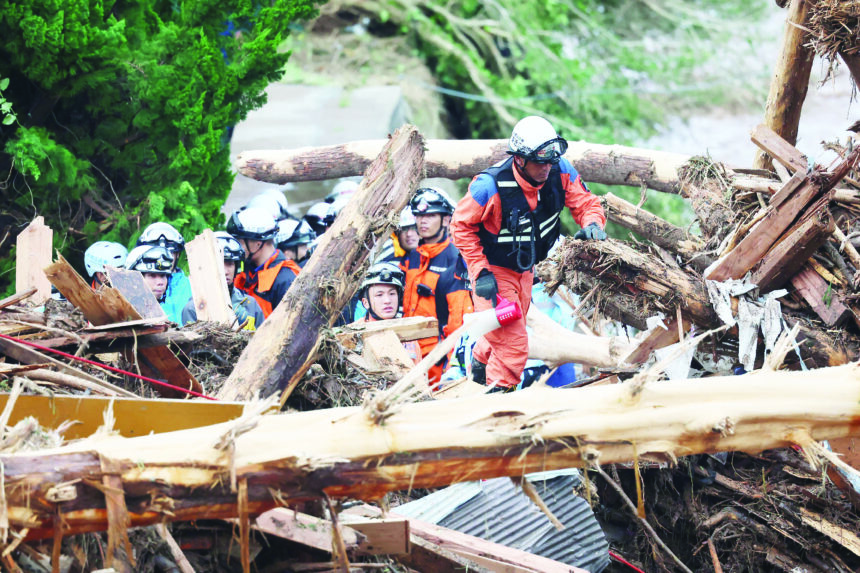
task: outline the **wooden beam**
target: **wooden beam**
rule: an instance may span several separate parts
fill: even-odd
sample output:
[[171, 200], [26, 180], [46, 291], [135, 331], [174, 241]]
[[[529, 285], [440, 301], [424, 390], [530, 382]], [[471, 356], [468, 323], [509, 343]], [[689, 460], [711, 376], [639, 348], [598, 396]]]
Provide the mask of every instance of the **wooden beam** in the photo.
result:
[[0, 310], [5, 308], [16, 304], [37, 293], [38, 289], [36, 287], [32, 287], [24, 291], [16, 293], [5, 298], [0, 301]]
[[829, 239], [835, 228], [835, 223], [828, 209], [829, 195], [825, 195], [815, 206], [809, 208], [806, 214], [763, 256], [761, 261], [754, 267], [751, 279], [764, 293], [781, 287], [793, 277], [813, 254]]
[[[776, 64], [766, 105], [764, 123], [782, 138], [792, 145], [796, 144], [798, 127], [802, 108], [808, 88], [814, 53], [807, 45], [807, 23], [811, 5], [810, 0], [791, 0], [787, 12], [782, 45]], [[770, 168], [770, 160], [766, 153], [757, 152], [753, 166], [762, 169]]]
[[102, 460], [115, 460], [114, 474], [121, 479], [132, 527], [164, 521], [231, 518], [238, 516], [237, 494], [230, 488], [230, 474], [247, 483], [247, 510], [254, 516], [287, 500], [316, 498], [322, 491], [333, 498], [378, 499], [389, 491], [546, 470], [636, 460], [667, 461], [678, 456], [721, 451], [758, 451], [817, 440], [855, 435], [860, 424], [860, 374], [856, 364], [807, 372], [754, 372], [747, 375], [589, 387], [566, 391], [536, 388], [515, 393], [403, 404], [377, 425], [368, 409], [356, 407], [244, 418], [221, 424], [133, 438], [110, 437], [77, 441], [50, 451], [1, 455], [7, 510], [12, 529], [29, 528], [28, 539], [51, 537], [57, 512], [47, 492], [57, 484], [70, 482], [74, 498], [62, 503], [62, 518], [68, 535], [107, 528], [103, 493], [76, 479], [99, 480]]
[[808, 167], [808, 161], [805, 155], [795, 148], [794, 145], [782, 137], [770, 127], [765, 124], [759, 124], [751, 133], [751, 139], [754, 144], [794, 174], [798, 174], [805, 175]]
[[16, 238], [16, 292], [24, 292], [36, 288], [35, 294], [31, 295], [31, 302], [35, 305], [41, 305], [51, 297], [51, 284], [48, 280], [43, 269], [52, 263], [52, 248], [53, 233], [52, 229], [44, 224], [44, 217], [38, 215]]
[[409, 341], [438, 335], [438, 320], [434, 317], [416, 317], [410, 317], [369, 322], [356, 322], [334, 330], [337, 339], [340, 344], [350, 349], [355, 349], [359, 339], [364, 336], [378, 332], [389, 330], [397, 334], [401, 341]]
[[362, 356], [378, 369], [390, 372], [394, 380], [398, 380], [404, 376], [415, 366], [415, 362], [403, 346], [397, 335], [391, 331], [381, 331], [364, 337]]
[[407, 555], [398, 556], [398, 561], [415, 571], [441, 573], [497, 573], [476, 562], [416, 536], [412, 536], [411, 543], [411, 552]]
[[798, 216], [820, 192], [820, 187], [808, 178], [790, 197], [775, 207], [768, 206], [763, 217], [753, 226], [736, 247], [719, 259], [705, 274], [706, 279], [718, 281], [741, 278], [761, 260], [764, 255]]
[[852, 314], [851, 310], [843, 304], [838, 295], [818, 273], [809, 266], [805, 266], [791, 278], [791, 284], [809, 305], [812, 309], [828, 326], [837, 327], [845, 322]]
[[371, 554], [403, 555], [410, 553], [410, 530], [408, 518], [396, 516], [373, 518], [352, 515], [347, 513], [341, 513], [339, 517], [342, 523], [364, 535], [366, 540], [359, 545], [359, 552]]
[[390, 214], [400, 212], [423, 176], [424, 141], [415, 127], [407, 125], [399, 129], [367, 170], [360, 187], [340, 213], [334, 223], [322, 237], [312, 256], [280, 303], [257, 331], [241, 355], [233, 371], [218, 393], [219, 399], [246, 400], [259, 394], [266, 396], [279, 392], [285, 400], [314, 361], [322, 338], [320, 332], [330, 327], [359, 286], [364, 264], [374, 244], [392, 231], [394, 222]]
[[[264, 533], [299, 543], [322, 551], [333, 552], [333, 534], [334, 526], [331, 521], [302, 513], [285, 507], [280, 507], [265, 512], [257, 517], [252, 528]], [[341, 526], [340, 533], [348, 551], [356, 550], [364, 540], [364, 536], [349, 526]]]
[[[365, 140], [336, 145], [285, 150], [249, 150], [238, 155], [234, 165], [241, 174], [257, 180], [281, 184], [289, 182], [335, 179], [341, 177], [362, 175], [387, 142], [383, 140]], [[678, 169], [689, 161], [690, 156], [680, 154], [614, 145], [604, 145], [572, 140], [565, 155], [586, 182], [622, 185], [639, 187], [643, 185], [656, 190], [676, 194], [680, 192]], [[508, 140], [426, 140], [425, 177], [441, 177], [451, 179], [470, 178], [507, 156]]]
[[224, 274], [224, 267], [223, 250], [211, 229], [207, 229], [185, 245], [185, 250], [188, 258], [191, 288], [198, 320], [231, 324], [236, 319], [232, 309], [230, 296]]

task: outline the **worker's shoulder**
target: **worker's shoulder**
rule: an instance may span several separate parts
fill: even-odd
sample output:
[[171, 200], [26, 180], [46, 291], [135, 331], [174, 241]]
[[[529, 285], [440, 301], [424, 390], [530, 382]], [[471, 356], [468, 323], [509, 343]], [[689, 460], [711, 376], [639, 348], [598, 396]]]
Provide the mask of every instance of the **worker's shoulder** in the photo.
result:
[[562, 157], [557, 165], [560, 174], [568, 174], [571, 179], [575, 179], [578, 174], [578, 172], [572, 164], [566, 158]]
[[492, 197], [498, 194], [498, 189], [495, 180], [491, 175], [482, 172], [473, 179], [469, 186], [469, 191], [473, 199], [482, 207], [486, 206]]

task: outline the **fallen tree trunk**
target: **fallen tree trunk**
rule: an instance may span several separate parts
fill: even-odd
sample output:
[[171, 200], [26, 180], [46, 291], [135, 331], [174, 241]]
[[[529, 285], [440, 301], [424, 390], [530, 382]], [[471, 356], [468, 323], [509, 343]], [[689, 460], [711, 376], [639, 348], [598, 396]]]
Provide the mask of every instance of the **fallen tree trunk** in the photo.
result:
[[250, 399], [259, 394], [266, 396], [282, 390], [287, 395], [314, 361], [321, 341], [321, 329], [330, 327], [354, 294], [364, 273], [366, 259], [379, 238], [389, 234], [397, 221], [392, 217], [403, 209], [423, 175], [424, 140], [413, 126], [405, 126], [398, 130], [367, 169], [361, 186], [322, 238], [314, 253], [282, 300], [256, 333], [241, 355], [233, 371], [217, 395], [219, 399], [238, 401]]
[[573, 332], [554, 321], [532, 303], [527, 316], [527, 324], [530, 329], [529, 336], [529, 358], [543, 361], [551, 367], [567, 363], [577, 363], [585, 365], [601, 367], [614, 367], [623, 363], [624, 358], [631, 353], [635, 345], [619, 337], [592, 336]]
[[[722, 451], [757, 451], [794, 444], [814, 449], [814, 441], [856, 434], [860, 418], [860, 371], [856, 364], [812, 372], [757, 372], [744, 376], [612, 385], [565, 391], [537, 388], [508, 395], [490, 395], [401, 405], [377, 425], [372, 412], [359, 406], [292, 414], [248, 416], [232, 422], [137, 438], [104, 437], [80, 441], [55, 450], [0, 456], [9, 524], [30, 539], [51, 537], [62, 519], [62, 536], [108, 528], [105, 496], [125, 505], [130, 527], [168, 521], [237, 517], [240, 504], [252, 516], [283, 502], [320, 496], [378, 499], [387, 492], [416, 487], [435, 487], [465, 480], [515, 475], [536, 471], [638, 460], [670, 461], [684, 455]], [[105, 476], [113, 480], [110, 490], [101, 485]]]
[[[668, 317], [675, 317], [678, 307], [686, 319], [705, 329], [715, 328], [722, 324], [712, 306], [703, 280], [665, 263], [656, 257], [638, 251], [626, 244], [612, 240], [598, 242], [566, 239], [554, 256], [538, 266], [538, 272], [545, 281], [550, 292], [560, 284], [564, 284], [573, 291], [582, 294], [596, 288], [602, 292], [598, 297], [602, 310], [610, 317], [641, 330], [647, 329], [645, 319], [661, 312]], [[839, 334], [797, 320], [786, 313], [785, 318], [791, 327], [796, 322], [801, 322], [798, 344], [807, 366], [836, 366], [852, 360], [857, 349], [847, 349]]]
[[[768, 96], [765, 113], [765, 124], [792, 145], [796, 144], [798, 127], [803, 103], [807, 93], [814, 55], [814, 51], [806, 45], [808, 32], [808, 18], [812, 2], [808, 0], [791, 0], [788, 8], [781, 51], [777, 61]], [[771, 165], [770, 157], [760, 150], [756, 155], [754, 166], [760, 169], [770, 169]]]
[[[310, 147], [288, 150], [253, 150], [240, 153], [235, 164], [240, 173], [256, 180], [281, 184], [288, 182], [322, 180], [361, 175], [383, 147], [385, 140], [368, 140], [323, 147]], [[587, 182], [639, 187], [643, 185], [656, 190], [671, 193], [680, 193], [678, 171], [690, 158], [686, 155], [614, 145], [604, 145], [585, 142], [570, 142], [566, 157]], [[470, 178], [507, 156], [507, 140], [428, 140], [425, 162], [426, 177], [441, 177], [451, 179]]]

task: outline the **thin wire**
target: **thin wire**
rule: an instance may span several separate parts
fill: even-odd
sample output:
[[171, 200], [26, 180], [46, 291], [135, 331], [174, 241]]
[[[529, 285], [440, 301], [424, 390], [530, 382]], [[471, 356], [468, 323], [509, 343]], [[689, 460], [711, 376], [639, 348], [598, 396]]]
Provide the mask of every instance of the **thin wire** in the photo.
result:
[[2, 338], [19, 343], [30, 346], [39, 350], [54, 353], [69, 359], [81, 362], [107, 370], [112, 372], [127, 375], [154, 384], [189, 394], [190, 395], [203, 398], [214, 401], [218, 401], [216, 398], [208, 396], [190, 389], [187, 389], [151, 378], [109, 366], [105, 364], [69, 354], [52, 348], [47, 347], [28, 341], [9, 336], [4, 334], [0, 334], [0, 338]]

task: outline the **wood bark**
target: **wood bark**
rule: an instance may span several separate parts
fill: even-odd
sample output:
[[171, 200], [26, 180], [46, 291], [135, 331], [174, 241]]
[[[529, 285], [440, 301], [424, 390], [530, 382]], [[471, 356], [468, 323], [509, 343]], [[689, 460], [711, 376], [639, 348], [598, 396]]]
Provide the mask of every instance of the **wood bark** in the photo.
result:
[[[253, 150], [239, 154], [235, 164], [238, 171], [244, 175], [262, 181], [281, 184], [288, 182], [322, 180], [361, 175], [383, 148], [385, 140], [368, 140], [323, 147], [310, 147], [288, 150]], [[620, 146], [581, 142], [571, 142], [565, 156], [574, 166], [585, 181], [613, 185], [642, 186], [669, 193], [680, 193], [678, 171], [689, 159], [688, 155]], [[426, 177], [440, 177], [452, 179], [470, 178], [507, 156], [507, 140], [428, 140], [425, 162]]]
[[624, 200], [610, 192], [600, 197], [608, 219], [621, 225], [635, 232], [656, 244], [688, 260], [694, 260], [703, 268], [710, 264], [710, 259], [700, 255], [699, 251], [704, 248], [704, 242], [699, 238], [659, 217]]
[[[791, 0], [787, 14], [782, 46], [770, 87], [765, 113], [765, 124], [793, 146], [796, 142], [798, 127], [803, 103], [807, 93], [813, 61], [814, 51], [806, 45], [807, 39], [807, 22], [811, 5], [810, 0]], [[772, 163], [768, 155], [760, 151], [755, 158], [754, 167], [761, 169], [769, 169]]]
[[858, 90], [860, 90], [860, 53], [849, 54], [844, 51], [840, 51], [840, 56], [848, 68], [856, 85]]
[[[757, 372], [744, 376], [622, 384], [565, 391], [535, 388], [509, 395], [492, 395], [404, 404], [377, 425], [372, 412], [362, 406], [290, 414], [247, 416], [233, 422], [135, 438], [105, 437], [79, 441], [54, 450], [1, 455], [8, 515], [12, 529], [28, 528], [27, 539], [50, 538], [58, 519], [63, 519], [63, 536], [108, 528], [105, 497], [110, 492], [113, 504], [126, 506], [131, 527], [165, 521], [237, 517], [239, 493], [231, 488], [231, 481], [247, 484], [246, 509], [252, 516], [285, 501], [315, 498], [324, 493], [333, 498], [379, 499], [385, 492], [416, 487], [434, 487], [462, 481], [593, 464], [640, 460], [668, 461], [679, 456], [721, 451], [757, 451], [799, 443], [805, 447], [817, 440], [856, 435], [860, 417], [860, 367], [854, 364], [811, 372]], [[113, 480], [110, 490], [100, 486], [108, 473]]]
[[396, 223], [394, 216], [402, 210], [423, 175], [424, 141], [414, 126], [405, 126], [396, 132], [367, 170], [360, 187], [322, 238], [314, 253], [285, 296], [248, 344], [231, 374], [219, 393], [218, 398], [229, 400], [247, 400], [258, 394], [267, 396], [279, 390], [288, 394], [313, 362], [321, 340], [321, 330], [330, 327], [354, 294], [361, 280], [368, 255], [380, 237], [388, 236]]
[[[626, 244], [612, 240], [597, 242], [566, 239], [556, 256], [538, 265], [538, 273], [547, 283], [548, 290], [562, 283], [575, 292], [584, 293], [596, 288], [602, 293], [598, 296], [600, 309], [610, 317], [641, 330], [647, 330], [645, 319], [660, 312], [672, 318], [679, 307], [684, 318], [705, 329], [718, 327], [721, 323], [711, 305], [703, 280], [667, 265], [656, 257], [641, 253]], [[805, 364], [821, 367], [845, 364], [856, 354], [856, 349], [846, 348], [843, 341], [827, 331], [801, 321], [798, 343]], [[790, 327], [799, 321], [786, 313], [786, 319]]]

